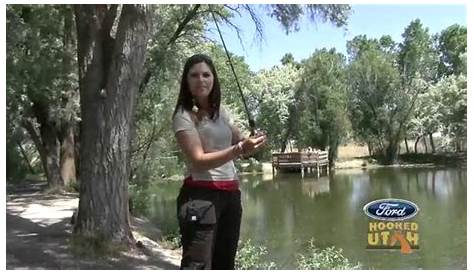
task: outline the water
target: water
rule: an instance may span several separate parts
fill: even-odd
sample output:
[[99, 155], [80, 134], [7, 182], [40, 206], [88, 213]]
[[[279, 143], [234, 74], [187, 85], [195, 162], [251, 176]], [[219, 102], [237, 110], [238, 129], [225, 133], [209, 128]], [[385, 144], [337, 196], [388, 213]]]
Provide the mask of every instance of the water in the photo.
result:
[[[254, 243], [266, 245], [269, 252], [267, 259], [275, 262], [281, 267], [287, 269], [296, 269], [295, 260], [297, 254], [303, 252], [304, 245], [313, 237], [319, 247], [334, 246], [343, 249], [344, 255], [354, 262], [361, 262], [364, 268], [375, 269], [466, 269], [466, 215], [467, 209], [466, 182], [466, 169], [448, 168], [382, 168], [369, 170], [339, 170], [330, 176], [317, 179], [312, 175], [301, 180], [300, 174], [279, 174], [273, 180], [271, 175], [247, 175], [241, 176], [243, 215], [241, 230], [241, 240], [252, 239]], [[363, 213], [362, 208], [367, 202], [382, 198], [400, 198], [415, 202], [420, 208], [418, 215], [410, 220], [419, 224], [420, 249], [410, 254], [403, 254], [398, 250], [366, 250], [369, 218]], [[153, 189], [153, 204], [149, 217], [161, 227], [177, 229], [175, 200], [182, 182], [156, 185]]]

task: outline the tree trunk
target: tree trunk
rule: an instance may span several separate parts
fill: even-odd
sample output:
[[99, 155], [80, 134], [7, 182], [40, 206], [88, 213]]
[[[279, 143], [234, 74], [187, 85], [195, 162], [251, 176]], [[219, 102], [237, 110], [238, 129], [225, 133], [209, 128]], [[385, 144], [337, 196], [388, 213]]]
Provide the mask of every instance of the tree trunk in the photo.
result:
[[375, 154], [380, 154], [378, 153], [382, 154], [384, 153], [385, 147], [384, 142], [382, 140], [378, 140], [378, 147], [375, 152]]
[[432, 153], [436, 153], [435, 145], [434, 143], [433, 134], [431, 133], [429, 133], [430, 142], [432, 150]]
[[61, 176], [63, 180], [65, 185], [71, 184], [71, 183], [76, 181], [75, 153], [74, 135], [74, 131], [73, 126], [68, 126], [65, 133], [63, 137], [61, 148]]
[[285, 152], [287, 144], [288, 136], [289, 136], [289, 132], [288, 131], [286, 135], [285, 133], [285, 136], [282, 141], [281, 143], [281, 147], [280, 152], [283, 153]]
[[80, 182], [80, 127], [81, 123], [80, 122], [75, 125], [74, 134], [74, 151], [75, 161], [76, 177], [76, 181], [79, 182]]
[[142, 78], [146, 46], [150, 25], [150, 11], [148, 7], [137, 5], [124, 5], [121, 12], [115, 40], [110, 37], [110, 31], [116, 16], [117, 5], [76, 5], [75, 9], [78, 38], [78, 55], [82, 120], [80, 132], [81, 147], [80, 156], [80, 196], [78, 216], [74, 232], [86, 236], [119, 243], [133, 244], [134, 239], [130, 229], [128, 203], [128, 180], [130, 172], [130, 151], [136, 95]]
[[[288, 142], [289, 141], [292, 134], [298, 126], [299, 120], [297, 116], [298, 115], [297, 111], [297, 107], [294, 105], [290, 105], [289, 112], [289, 116], [287, 121], [286, 130], [284, 137], [281, 143], [281, 147], [280, 152], [283, 153], [285, 152]], [[299, 104], [299, 100], [298, 102], [297, 100], [295, 104]], [[298, 97], [296, 95], [297, 99], [298, 101]]]
[[[70, 76], [74, 75], [74, 58], [75, 48], [73, 10], [71, 6], [62, 6], [64, 15], [63, 47], [64, 51], [62, 63], [63, 67], [63, 73], [64, 83], [63, 87], [65, 95], [62, 98], [62, 107], [67, 110], [71, 108], [71, 102], [79, 96], [76, 84], [77, 79]], [[74, 115], [66, 115], [62, 117], [61, 128], [61, 132], [59, 138], [61, 142], [61, 163], [60, 167], [61, 171], [61, 176], [65, 184], [69, 184], [76, 181], [75, 152], [74, 123]]]
[[408, 145], [407, 139], [405, 136], [404, 140], [406, 149], [406, 154], [410, 153]]
[[55, 127], [48, 118], [48, 111], [46, 106], [40, 102], [35, 101], [32, 106], [33, 112], [39, 124], [39, 135], [37, 130], [30, 120], [25, 120], [23, 125], [30, 135], [39, 153], [43, 167], [44, 172], [47, 178], [49, 188], [50, 187], [60, 187], [64, 186], [60, 171], [60, 146], [57, 137], [57, 132]]
[[424, 137], [423, 135], [423, 141], [425, 152], [426, 155], [428, 152], [427, 144], [426, 139], [425, 135]]
[[390, 142], [388, 146], [386, 147], [385, 152], [385, 162], [390, 165], [395, 163], [397, 159], [398, 142]]
[[[339, 142], [338, 140], [337, 140], [333, 142], [332, 143], [329, 147], [328, 155], [329, 165], [332, 169], [335, 165], [335, 162], [337, 159], [338, 148]], [[334, 139], [338, 139], [334, 137], [333, 139]]]
[[30, 136], [33, 141], [38, 152], [40, 156], [42, 167], [43, 165], [43, 171], [46, 176], [47, 176], [47, 167], [46, 162], [47, 164], [46, 156], [46, 152], [44, 146], [43, 148], [43, 143], [40, 138], [35, 127], [32, 122], [27, 119], [25, 119], [22, 124]]
[[372, 146], [371, 142], [367, 142], [368, 149], [369, 155], [370, 156], [372, 156], [373, 155]]
[[416, 141], [415, 139], [414, 149], [416, 155], [418, 153], [417, 146], [419, 141], [422, 136], [417, 136]]
[[46, 122], [41, 125], [40, 128], [41, 139], [43, 142], [44, 149], [46, 153], [46, 173], [48, 180], [48, 185], [53, 188], [64, 187], [64, 181], [62, 180], [60, 168], [60, 144], [57, 138], [56, 130], [53, 126]]

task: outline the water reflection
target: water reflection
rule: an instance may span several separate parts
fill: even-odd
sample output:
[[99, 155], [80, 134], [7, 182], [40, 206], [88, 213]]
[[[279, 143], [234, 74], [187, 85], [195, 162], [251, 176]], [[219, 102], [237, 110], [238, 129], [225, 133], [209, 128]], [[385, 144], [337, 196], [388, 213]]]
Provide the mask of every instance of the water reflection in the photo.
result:
[[331, 192], [330, 191], [330, 178], [328, 176], [317, 178], [303, 178], [300, 183], [301, 183], [302, 189], [304, 194], [309, 196], [309, 197], [313, 198], [318, 195]]

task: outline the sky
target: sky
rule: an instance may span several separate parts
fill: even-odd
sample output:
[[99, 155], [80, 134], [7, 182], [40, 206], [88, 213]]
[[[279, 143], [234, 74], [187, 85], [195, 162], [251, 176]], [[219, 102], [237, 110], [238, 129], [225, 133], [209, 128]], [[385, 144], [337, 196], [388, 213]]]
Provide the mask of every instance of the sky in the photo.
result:
[[[335, 27], [331, 24], [318, 21], [314, 23], [306, 16], [299, 22], [300, 30], [286, 35], [284, 30], [276, 20], [266, 15], [265, 11], [259, 12], [263, 20], [264, 36], [264, 41], [260, 42], [255, 40], [255, 25], [247, 14], [243, 12], [242, 17], [236, 16], [233, 21], [242, 29], [243, 48], [234, 30], [227, 27], [223, 24], [219, 24], [228, 50], [236, 54], [244, 57], [251, 70], [256, 72], [261, 69], [268, 69], [278, 64], [285, 53], [292, 53], [297, 62], [308, 57], [317, 49], [335, 47], [337, 51], [346, 54], [346, 42], [359, 34], [365, 34], [370, 38], [379, 38], [383, 35], [390, 35], [397, 43], [402, 41], [402, 33], [411, 21], [419, 18], [424, 26], [429, 28], [430, 34], [435, 34], [453, 24], [467, 25], [466, 16], [466, 7], [460, 4], [454, 5], [439, 4], [423, 5], [387, 5], [360, 4], [352, 6], [352, 12], [348, 21], [347, 30]], [[209, 25], [211, 31], [207, 34], [220, 43], [220, 39], [213, 23]]]

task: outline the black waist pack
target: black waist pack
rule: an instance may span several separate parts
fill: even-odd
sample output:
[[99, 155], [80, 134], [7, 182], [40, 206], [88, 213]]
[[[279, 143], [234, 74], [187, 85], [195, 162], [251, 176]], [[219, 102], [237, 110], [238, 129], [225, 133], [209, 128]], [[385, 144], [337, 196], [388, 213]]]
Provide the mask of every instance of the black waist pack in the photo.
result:
[[211, 225], [216, 223], [216, 217], [215, 208], [212, 202], [204, 200], [192, 200], [185, 203], [181, 206], [179, 216], [181, 220], [192, 223], [206, 225]]

